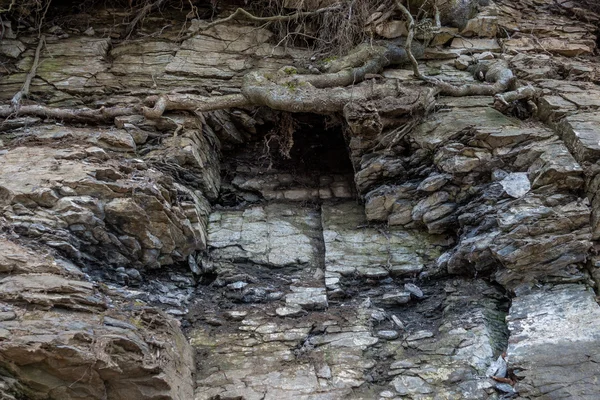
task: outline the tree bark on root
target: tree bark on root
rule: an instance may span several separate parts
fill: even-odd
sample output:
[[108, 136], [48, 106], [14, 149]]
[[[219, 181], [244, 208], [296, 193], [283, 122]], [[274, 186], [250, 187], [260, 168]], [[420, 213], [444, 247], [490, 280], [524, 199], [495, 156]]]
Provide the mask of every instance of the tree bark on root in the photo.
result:
[[408, 33], [406, 42], [405, 47], [407, 54], [409, 60], [412, 66], [415, 77], [422, 79], [424, 78], [419, 69], [418, 63], [415, 57], [412, 52], [412, 41], [414, 36], [415, 24], [414, 19], [408, 9], [404, 6], [400, 0], [395, 0], [396, 6], [403, 14], [407, 21], [407, 25]]
[[[66, 120], [79, 123], [91, 123], [93, 124], [113, 122], [115, 117], [140, 114], [140, 107], [121, 107], [117, 106], [107, 108], [103, 107], [99, 109], [88, 109], [90, 108], [76, 109], [56, 108], [40, 105], [24, 105], [20, 107], [19, 115], [34, 116], [44, 118], [50, 118], [60, 120]], [[14, 114], [11, 106], [0, 106], [0, 117], [7, 118]]]
[[[329, 64], [322, 74], [297, 74], [295, 69], [284, 68], [276, 73], [249, 72], [244, 78], [240, 94], [211, 97], [182, 94], [166, 94], [145, 98], [146, 107], [116, 107], [96, 109], [57, 109], [39, 105], [23, 106], [19, 113], [26, 115], [68, 120], [76, 122], [94, 123], [107, 122], [117, 116], [130, 115], [142, 113], [147, 119], [159, 119], [166, 110], [183, 110], [195, 112], [203, 112], [238, 107], [263, 106], [282, 111], [327, 114], [341, 112], [346, 104], [393, 97], [402, 98], [419, 91], [415, 89], [399, 87], [397, 82], [392, 80], [382, 83], [364, 82], [369, 74], [377, 74], [389, 65], [410, 63], [416, 77], [434, 85], [435, 89], [430, 91], [450, 96], [495, 95], [502, 93], [514, 86], [515, 78], [506, 61], [500, 60], [478, 66], [475, 76], [485, 77], [487, 83], [456, 86], [422, 75], [412, 45], [415, 28], [414, 18], [400, 0], [395, 0], [396, 6], [404, 15], [408, 22], [409, 34], [403, 47], [396, 43], [362, 44], [346, 56]], [[300, 12], [289, 16], [256, 17], [241, 8], [225, 19], [213, 22], [208, 27], [238, 18], [245, 18], [254, 21], [277, 21], [298, 18], [307, 14]], [[160, 6], [164, 0], [157, 0], [144, 7], [129, 27], [130, 33], [140, 19], [153, 8]], [[0, 117], [11, 115], [10, 108], [0, 106]], [[307, 13], [312, 14], [326, 11], [333, 8], [329, 8]], [[508, 101], [503, 97], [496, 97], [500, 101]], [[35, 73], [35, 62], [31, 73]], [[526, 95], [524, 89], [519, 95]]]
[[276, 110], [295, 113], [299, 112], [321, 114], [329, 114], [341, 112], [346, 104], [354, 102], [360, 102], [391, 97], [406, 99], [406, 104], [414, 104], [409, 107], [419, 108], [417, 100], [420, 96], [420, 90], [400, 87], [394, 82], [389, 82], [378, 84], [367, 82], [348, 87], [317, 88], [308, 83], [302, 83], [295, 86], [288, 86], [273, 82], [258, 72], [253, 72], [246, 76], [241, 95], [232, 95], [216, 97], [206, 97], [183, 94], [173, 94], [147, 99], [151, 104], [154, 99], [154, 108], [144, 107], [144, 115], [150, 119], [159, 118], [165, 110], [184, 110], [200, 112], [212, 111], [227, 108], [250, 106], [264, 106]]
[[213, 111], [222, 109], [249, 106], [253, 105], [243, 95], [239, 94], [227, 95], [216, 97], [207, 97], [189, 94], [167, 94], [159, 96], [150, 96], [145, 99], [145, 103], [154, 106], [150, 107], [143, 107], [143, 113], [146, 118], [151, 119], [157, 119], [161, 117], [166, 110], [182, 110], [204, 112]]
[[434, 83], [440, 90], [440, 94], [456, 97], [471, 96], [493, 96], [505, 91], [515, 84], [516, 79], [512, 71], [509, 67], [506, 61], [500, 60], [487, 64], [482, 64], [474, 73], [475, 76], [483, 74], [488, 84], [466, 84], [458, 86], [453, 85], [443, 82], [438, 81]]
[[510, 106], [508, 105], [513, 102], [518, 100], [535, 98], [538, 94], [539, 90], [530, 85], [528, 85], [519, 88], [513, 91], [495, 95], [495, 103], [499, 104], [494, 106], [497, 108]]

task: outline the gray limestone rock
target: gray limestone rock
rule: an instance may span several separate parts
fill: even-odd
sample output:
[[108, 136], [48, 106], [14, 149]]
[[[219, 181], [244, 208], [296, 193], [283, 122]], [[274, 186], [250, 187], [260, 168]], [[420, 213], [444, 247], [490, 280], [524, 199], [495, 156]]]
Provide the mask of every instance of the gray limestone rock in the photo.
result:
[[548, 290], [534, 290], [530, 293], [514, 299], [508, 318], [511, 335], [507, 352], [510, 362], [510, 367], [516, 369], [520, 379], [515, 388], [523, 398], [571, 398], [592, 399], [597, 397], [596, 375], [600, 373], [597, 361], [600, 336], [598, 326], [600, 319], [600, 308], [594, 298], [594, 294], [582, 285], [560, 285]]
[[328, 308], [328, 302], [326, 293], [324, 288], [300, 287], [293, 286], [289, 288], [293, 291], [285, 296], [286, 303], [288, 306], [293, 308], [298, 306], [308, 310], [316, 309], [320, 310]]
[[515, 198], [519, 198], [525, 195], [531, 189], [531, 185], [528, 178], [526, 173], [510, 173], [504, 178], [499, 182], [500, 184], [508, 195]]

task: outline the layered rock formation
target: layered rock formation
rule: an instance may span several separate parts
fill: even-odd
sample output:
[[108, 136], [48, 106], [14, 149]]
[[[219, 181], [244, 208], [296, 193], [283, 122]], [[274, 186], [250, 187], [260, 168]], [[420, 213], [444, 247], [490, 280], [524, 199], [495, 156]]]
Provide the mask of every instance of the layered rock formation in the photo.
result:
[[[595, 34], [600, 17], [568, 1], [482, 2], [472, 19], [444, 27], [432, 37], [420, 63], [422, 73], [456, 85], [486, 80], [473, 66], [504, 60], [523, 85], [531, 85], [537, 95], [498, 108], [491, 96], [435, 97], [435, 87], [414, 78], [409, 68], [389, 68], [373, 78], [411, 88], [416, 100], [427, 99], [428, 112], [416, 116], [392, 100], [348, 104], [340, 116], [291, 115], [261, 108], [242, 108], [210, 112], [170, 112], [155, 120], [138, 115], [107, 116], [102, 127], [38, 116], [13, 116], [0, 125], [0, 393], [7, 399], [359, 399], [384, 398], [431, 399], [596, 399], [598, 307], [593, 291], [600, 277], [600, 262], [595, 255], [600, 231], [598, 159], [600, 110]], [[218, 96], [239, 93], [244, 74], [253, 70], [277, 71], [288, 64], [310, 70], [308, 50], [273, 47], [276, 41], [269, 29], [232, 21], [195, 34], [204, 22], [195, 19], [187, 39], [163, 17], [148, 20], [137, 39], [124, 40], [110, 22], [123, 11], [99, 10], [95, 18], [50, 29], [28, 100], [51, 106], [98, 109], [115, 106], [140, 108], [146, 96], [170, 92]], [[0, 52], [7, 73], [0, 77], [0, 97], [8, 103], [33, 63], [36, 39], [7, 25]], [[406, 27], [391, 12], [372, 17], [373, 32], [390, 38], [404, 35]], [[310, 9], [329, 2], [286, 5], [291, 8]]]

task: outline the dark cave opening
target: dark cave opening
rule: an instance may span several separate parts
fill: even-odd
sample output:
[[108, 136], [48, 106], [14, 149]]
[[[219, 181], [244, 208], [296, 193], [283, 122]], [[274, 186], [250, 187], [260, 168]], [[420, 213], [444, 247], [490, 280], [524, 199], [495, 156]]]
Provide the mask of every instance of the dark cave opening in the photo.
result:
[[216, 204], [225, 207], [243, 206], [248, 203], [273, 200], [313, 202], [318, 203], [323, 200], [341, 198], [356, 198], [354, 183], [354, 173], [343, 131], [343, 126], [325, 117], [312, 114], [294, 114], [280, 113], [274, 122], [265, 123], [260, 132], [249, 142], [224, 151], [222, 157], [222, 174], [223, 180], [220, 199]]
[[[299, 173], [334, 174], [344, 174], [353, 173], [352, 165], [348, 156], [348, 152], [341, 125], [330, 122], [324, 117], [308, 114], [300, 114], [292, 116], [285, 118], [292, 118], [294, 129], [292, 136], [292, 145], [289, 151], [289, 157], [283, 154], [280, 147], [282, 142], [276, 140], [276, 147], [271, 150], [270, 155], [273, 161], [273, 168], [281, 170], [294, 171]], [[263, 140], [263, 145], [269, 139], [269, 135], [282, 135], [275, 127]]]

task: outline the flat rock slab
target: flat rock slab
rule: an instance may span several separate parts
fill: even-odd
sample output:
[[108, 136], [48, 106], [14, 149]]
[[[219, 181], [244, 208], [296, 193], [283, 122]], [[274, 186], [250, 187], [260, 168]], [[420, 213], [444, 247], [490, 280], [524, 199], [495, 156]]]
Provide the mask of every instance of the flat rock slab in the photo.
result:
[[328, 308], [328, 303], [325, 288], [319, 287], [299, 287], [291, 286], [292, 293], [286, 294], [286, 304], [290, 307], [301, 307], [308, 310], [319, 309], [319, 310]]
[[[242, 321], [216, 333], [209, 328], [201, 328], [191, 332], [191, 344], [204, 355], [199, 367], [194, 400], [227, 399], [263, 400], [270, 399], [309, 399], [318, 400], [354, 398], [352, 391], [365, 383], [365, 374], [376, 364], [365, 350], [380, 341], [370, 333], [363, 310], [358, 308], [349, 310], [338, 309], [326, 319], [316, 314], [306, 314], [293, 320], [272, 319], [260, 311], [250, 314]], [[350, 324], [335, 317], [335, 313], [341, 313], [354, 322]], [[311, 331], [316, 328], [317, 334]]]
[[[499, 301], [491, 299], [498, 294], [498, 290], [482, 281], [457, 281], [447, 282], [443, 289], [445, 296], [436, 298], [435, 292], [430, 292], [430, 299], [415, 305], [411, 316], [409, 308], [396, 309], [396, 315], [406, 322], [406, 330], [400, 333], [401, 339], [391, 340], [383, 335], [378, 331], [377, 336], [388, 339], [379, 343], [385, 353], [393, 354], [393, 360], [386, 371], [391, 380], [387, 388], [401, 398], [414, 399], [465, 399], [480, 400], [496, 398], [491, 389], [493, 381], [481, 378], [493, 360], [504, 349], [507, 333], [502, 323], [505, 314]], [[426, 309], [432, 306], [444, 307], [444, 315], [439, 321], [439, 326], [433, 325], [422, 315], [427, 313]]]
[[487, 39], [483, 38], [479, 39], [470, 38], [466, 39], [462, 38], [454, 38], [451, 44], [451, 48], [464, 50], [464, 52], [482, 52], [487, 51], [496, 52], [500, 52], [501, 48], [498, 42], [495, 38]]
[[334, 205], [326, 205], [322, 206], [323, 222], [323, 233], [325, 244], [325, 267], [326, 283], [328, 290], [336, 290], [342, 277], [384, 278], [389, 275], [396, 276], [401, 276], [420, 273], [426, 266], [428, 260], [435, 260], [439, 254], [439, 250], [427, 240], [428, 236], [414, 231], [410, 231], [399, 228], [380, 229], [367, 226], [364, 208], [353, 201]]
[[511, 368], [523, 370], [517, 374], [524, 379], [515, 386], [523, 398], [564, 399], [600, 399], [600, 387], [597, 382], [600, 371], [600, 306], [596, 303], [593, 292], [581, 285], [562, 285], [546, 291], [536, 291], [514, 299], [508, 318], [508, 324], [511, 335], [509, 340], [508, 353]]
[[290, 207], [285, 204], [272, 204], [265, 206], [257, 206], [238, 211], [217, 211], [211, 214], [208, 229], [208, 238], [211, 255], [216, 261], [223, 260], [233, 260], [237, 262], [247, 262], [274, 267], [282, 267], [294, 265], [316, 265], [318, 256], [317, 240], [320, 236], [320, 214], [314, 210], [307, 208]]
[[566, 117], [560, 123], [559, 128], [562, 138], [565, 142], [577, 160], [581, 163], [587, 161], [595, 162], [600, 155], [600, 112], [592, 112], [590, 113], [581, 113]]

